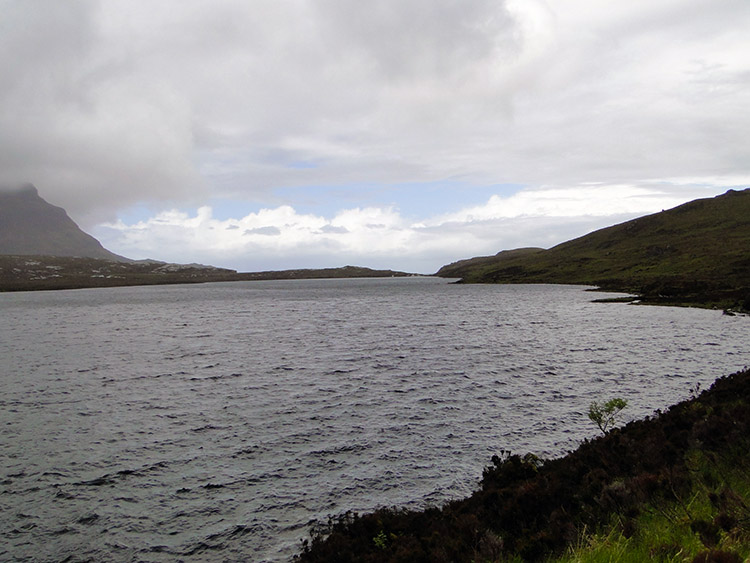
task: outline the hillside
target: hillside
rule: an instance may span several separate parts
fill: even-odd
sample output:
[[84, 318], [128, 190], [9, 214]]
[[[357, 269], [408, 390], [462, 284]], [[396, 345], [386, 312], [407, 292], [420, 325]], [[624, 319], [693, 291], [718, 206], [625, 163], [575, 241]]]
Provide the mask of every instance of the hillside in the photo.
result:
[[18, 188], [0, 190], [0, 255], [36, 255], [82, 257], [104, 259], [118, 261], [127, 261], [128, 259], [108, 251], [93, 237], [81, 230], [62, 208], [51, 205], [39, 196], [37, 189], [31, 183]]
[[463, 260], [443, 267], [435, 274], [442, 277], [457, 277], [468, 283], [557, 283], [595, 285], [603, 288], [638, 293], [646, 300], [735, 307], [747, 309], [750, 304], [750, 188], [742, 191], [730, 191], [718, 197], [693, 201], [669, 210], [636, 219], [597, 231], [546, 250], [533, 248], [502, 252], [494, 256]]
[[531, 454], [521, 456], [503, 452], [493, 458], [493, 465], [485, 469], [479, 489], [468, 498], [422, 511], [384, 508], [363, 516], [349, 513], [316, 528], [297, 559], [302, 563], [327, 562], [450, 562], [553, 561], [552, 557], [567, 554], [570, 561], [707, 561], [742, 562], [750, 553], [750, 370], [719, 379], [708, 391], [645, 420], [635, 421], [584, 444], [564, 457], [545, 461]]

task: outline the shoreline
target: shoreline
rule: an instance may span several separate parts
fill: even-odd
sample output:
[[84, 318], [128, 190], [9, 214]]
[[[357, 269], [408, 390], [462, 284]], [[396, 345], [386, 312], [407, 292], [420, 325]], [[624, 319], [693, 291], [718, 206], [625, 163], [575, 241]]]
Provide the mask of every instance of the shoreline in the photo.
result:
[[[671, 514], [666, 525], [683, 540], [668, 546], [648, 548], [681, 551], [688, 561], [712, 549], [735, 553], [734, 557], [750, 557], [750, 471], [746, 471], [733, 480], [723, 478], [733, 467], [750, 467], [750, 370], [718, 378], [707, 390], [650, 417], [628, 423], [597, 438], [583, 441], [577, 449], [560, 458], [542, 460], [531, 454], [520, 456], [505, 451], [492, 458], [492, 465], [484, 470], [480, 488], [467, 498], [417, 512], [386, 507], [364, 515], [347, 513], [315, 528], [294, 560], [303, 563], [330, 561], [386, 562], [391, 561], [547, 561], [554, 556], [572, 555], [575, 549], [593, 543], [597, 532], [621, 539], [625, 544], [636, 546], [648, 541], [653, 514]], [[710, 498], [723, 495], [738, 499], [731, 510], [742, 512], [742, 518], [730, 518], [728, 505], [712, 504], [699, 515], [680, 509], [695, 501], [700, 491]]]
[[[433, 277], [435, 276], [386, 271], [373, 271], [369, 274], [337, 275], [327, 270], [344, 270], [340, 269], [271, 271], [213, 275], [202, 273], [186, 275], [172, 274], [145, 274], [126, 277], [96, 278], [82, 278], [78, 277], [37, 280], [36, 279], [7, 282], [0, 279], [0, 294], [9, 293], [47, 291], [58, 291], [84, 289], [103, 289], [108, 288], [212, 283], [247, 281], [271, 281], [294, 280], [384, 278], [397, 277]], [[586, 291], [608, 293], [625, 293], [629, 296], [609, 298], [591, 299], [595, 303], [621, 303], [646, 306], [689, 307], [722, 311], [728, 315], [750, 315], [750, 306], [745, 305], [745, 301], [717, 295], [708, 295], [701, 299], [681, 299], [677, 297], [649, 296], [623, 289], [598, 287]], [[577, 285], [588, 288], [591, 284], [538, 282], [551, 285]], [[467, 283], [459, 280], [451, 283], [462, 284]]]
[[305, 269], [253, 272], [238, 272], [234, 270], [196, 264], [173, 264], [151, 260], [124, 262], [87, 258], [20, 255], [0, 255], [0, 292], [39, 291], [158, 285], [165, 285], [244, 281], [263, 281], [267, 280], [402, 277], [412, 277], [418, 274], [389, 270], [376, 270], [364, 267], [346, 266], [335, 268]]

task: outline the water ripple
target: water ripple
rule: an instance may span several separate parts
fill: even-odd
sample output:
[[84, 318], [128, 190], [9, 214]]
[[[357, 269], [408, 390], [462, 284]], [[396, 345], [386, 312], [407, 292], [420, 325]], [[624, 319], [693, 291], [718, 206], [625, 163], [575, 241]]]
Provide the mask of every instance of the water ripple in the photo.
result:
[[364, 511], [391, 504], [415, 508], [464, 496], [472, 490], [491, 456], [501, 449], [558, 456], [595, 431], [584, 414], [591, 400], [614, 395], [628, 399], [630, 418], [645, 416], [689, 395], [691, 388], [747, 366], [750, 319], [701, 310], [593, 304], [582, 288], [542, 286], [458, 286], [434, 279], [269, 282], [7, 294], [0, 295], [0, 521], [2, 536], [0, 559], [11, 561], [109, 560], [120, 561], [282, 561], [293, 555], [313, 522], [347, 510]]

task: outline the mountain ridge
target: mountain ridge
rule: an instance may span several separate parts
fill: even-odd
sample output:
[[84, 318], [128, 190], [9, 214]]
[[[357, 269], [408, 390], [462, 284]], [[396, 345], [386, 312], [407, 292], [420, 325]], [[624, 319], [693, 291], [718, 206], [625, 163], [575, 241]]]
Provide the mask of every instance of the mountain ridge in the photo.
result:
[[[720, 307], [744, 311], [750, 310], [750, 188], [739, 191], [731, 190], [717, 197], [694, 200], [674, 208], [601, 229], [550, 248], [522, 248], [501, 251], [495, 255], [465, 259], [443, 266], [435, 275], [440, 277], [459, 278], [462, 283], [556, 283], [590, 285], [604, 289], [638, 294], [643, 302]], [[31, 183], [12, 189], [0, 189], [0, 290], [48, 289], [169, 283], [339, 277], [381, 277], [414, 275], [408, 273], [348, 266], [340, 268], [302, 269], [242, 273], [213, 266], [169, 264], [157, 261], [134, 261], [110, 252], [93, 237], [82, 231], [62, 208], [47, 203]]]

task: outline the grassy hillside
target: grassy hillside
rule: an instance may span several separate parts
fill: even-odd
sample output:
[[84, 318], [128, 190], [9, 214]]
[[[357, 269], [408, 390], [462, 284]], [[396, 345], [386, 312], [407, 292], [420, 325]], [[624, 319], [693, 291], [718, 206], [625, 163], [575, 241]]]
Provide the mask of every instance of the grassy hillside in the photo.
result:
[[469, 283], [563, 283], [596, 285], [606, 289], [624, 290], [641, 294], [645, 299], [744, 308], [750, 307], [750, 188], [743, 191], [730, 191], [716, 198], [697, 200], [672, 209], [599, 230], [549, 249], [525, 249], [461, 261], [441, 268], [436, 275], [444, 277], [458, 277]]
[[711, 389], [652, 418], [634, 422], [587, 442], [565, 457], [544, 461], [530, 454], [520, 456], [502, 452], [484, 472], [480, 489], [468, 498], [421, 512], [385, 508], [363, 516], [347, 514], [317, 529], [297, 559], [302, 563], [321, 562], [462, 562], [549, 561], [556, 557], [563, 561], [742, 561], [750, 555], [750, 369], [718, 380]]

